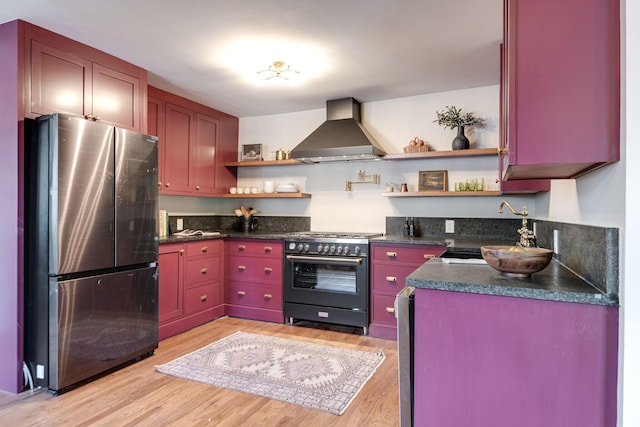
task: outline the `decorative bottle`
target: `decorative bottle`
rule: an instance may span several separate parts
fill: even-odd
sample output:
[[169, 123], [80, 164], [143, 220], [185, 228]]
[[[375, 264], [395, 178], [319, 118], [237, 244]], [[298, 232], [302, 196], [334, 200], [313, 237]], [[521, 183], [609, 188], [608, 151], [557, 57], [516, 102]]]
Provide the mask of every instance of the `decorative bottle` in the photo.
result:
[[409, 220], [408, 217], [405, 217], [405, 222], [403, 226], [403, 236], [408, 237], [409, 235], [410, 228], [409, 224]]

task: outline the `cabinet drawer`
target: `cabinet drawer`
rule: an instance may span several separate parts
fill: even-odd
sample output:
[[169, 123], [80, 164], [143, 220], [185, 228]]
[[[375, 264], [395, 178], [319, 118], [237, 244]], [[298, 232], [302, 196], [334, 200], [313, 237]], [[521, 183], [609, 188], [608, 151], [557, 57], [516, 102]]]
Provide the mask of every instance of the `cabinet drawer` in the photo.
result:
[[271, 240], [230, 240], [228, 244], [229, 255], [240, 254], [271, 256], [281, 258], [283, 251], [283, 244], [281, 241]]
[[371, 279], [373, 292], [395, 295], [405, 286], [405, 280], [407, 276], [416, 270], [417, 266], [397, 265], [386, 263], [378, 263], [373, 266]]
[[221, 253], [223, 242], [222, 240], [204, 240], [186, 244], [186, 251], [188, 257], [200, 257], [214, 255]]
[[391, 326], [397, 326], [397, 321], [394, 308], [395, 296], [375, 294], [372, 297], [372, 309], [371, 322]]
[[228, 293], [226, 297], [226, 302], [230, 304], [249, 306], [274, 310], [282, 310], [282, 295], [281, 286], [277, 285], [260, 285], [242, 282], [231, 282], [229, 286]]
[[208, 281], [220, 281], [220, 259], [217, 255], [216, 257], [211, 257], [187, 261], [185, 264], [185, 287], [191, 287], [200, 283]]
[[178, 243], [164, 243], [159, 245], [158, 246], [158, 250], [159, 254], [163, 254], [177, 252], [184, 254], [185, 250], [185, 248], [184, 244]]
[[241, 256], [230, 256], [228, 265], [229, 267], [228, 276], [230, 280], [236, 280], [254, 282], [272, 283], [281, 285], [283, 276], [282, 271], [282, 261], [280, 258], [276, 259], [268, 258]]
[[376, 245], [372, 248], [374, 260], [394, 262], [417, 263], [421, 264], [430, 259], [439, 256], [446, 251], [446, 246], [430, 245], [380, 246]]
[[214, 307], [222, 303], [219, 297], [219, 284], [215, 283], [211, 283], [192, 288], [185, 291], [185, 314], [189, 315], [195, 313]]

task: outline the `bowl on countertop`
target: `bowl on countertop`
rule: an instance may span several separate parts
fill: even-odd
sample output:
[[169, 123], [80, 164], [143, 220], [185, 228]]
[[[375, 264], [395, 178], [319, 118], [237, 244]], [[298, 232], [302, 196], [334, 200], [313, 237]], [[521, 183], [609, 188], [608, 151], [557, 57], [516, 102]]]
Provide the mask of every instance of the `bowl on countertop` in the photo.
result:
[[553, 253], [551, 249], [532, 247], [510, 246], [481, 246], [481, 252], [482, 256], [486, 261], [489, 266], [499, 271], [504, 275], [515, 277], [530, 277], [532, 273], [538, 272], [542, 270], [550, 263]]

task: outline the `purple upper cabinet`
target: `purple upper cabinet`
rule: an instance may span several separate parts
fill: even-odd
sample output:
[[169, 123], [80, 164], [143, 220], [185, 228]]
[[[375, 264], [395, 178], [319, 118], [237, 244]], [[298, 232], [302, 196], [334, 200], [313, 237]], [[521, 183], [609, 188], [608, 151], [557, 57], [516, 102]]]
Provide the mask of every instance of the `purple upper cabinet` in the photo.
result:
[[502, 101], [505, 105], [502, 131], [504, 135], [502, 143], [508, 154], [503, 157], [504, 180], [574, 178], [599, 167], [619, 160], [620, 110], [620, 57], [619, 2], [607, 0], [505, 0], [504, 60]]

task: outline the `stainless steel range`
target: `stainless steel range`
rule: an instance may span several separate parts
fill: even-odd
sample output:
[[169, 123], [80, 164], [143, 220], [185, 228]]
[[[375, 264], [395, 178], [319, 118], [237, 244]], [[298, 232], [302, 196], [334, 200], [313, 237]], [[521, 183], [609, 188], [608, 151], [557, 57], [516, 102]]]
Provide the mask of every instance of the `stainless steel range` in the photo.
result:
[[285, 241], [284, 292], [284, 315], [291, 325], [295, 319], [332, 323], [342, 325], [362, 327], [364, 335], [368, 334], [369, 276], [369, 239], [382, 235], [374, 233], [299, 232], [290, 234]]

